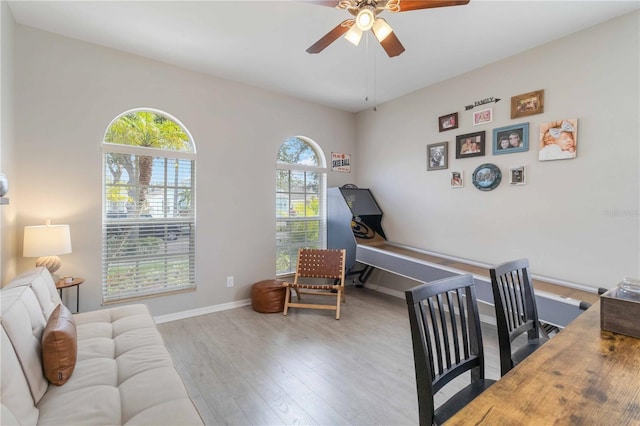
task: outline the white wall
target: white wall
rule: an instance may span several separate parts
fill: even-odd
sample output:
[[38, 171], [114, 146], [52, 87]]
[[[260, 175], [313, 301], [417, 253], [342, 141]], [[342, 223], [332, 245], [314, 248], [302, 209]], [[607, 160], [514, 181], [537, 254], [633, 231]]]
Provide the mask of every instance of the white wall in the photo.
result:
[[[73, 253], [62, 257], [61, 273], [86, 277], [81, 289], [81, 311], [99, 308], [101, 300], [101, 142], [108, 123], [123, 111], [138, 107], [153, 107], [170, 113], [186, 126], [194, 138], [197, 149], [197, 292], [144, 300], [157, 315], [220, 304], [248, 298], [251, 283], [275, 276], [275, 158], [280, 145], [288, 136], [302, 135], [317, 141], [329, 159], [331, 151], [353, 153], [355, 146], [355, 115], [228, 81], [214, 78], [138, 57], [22, 26], [16, 24], [16, 157], [19, 182], [11, 192], [19, 209], [19, 227], [41, 223], [47, 216], [55, 223], [67, 223], [71, 226]], [[329, 173], [329, 186], [352, 182], [353, 174]], [[28, 268], [35, 259], [20, 258], [21, 270]], [[226, 288], [226, 276], [235, 275], [235, 288]]]
[[[11, 200], [16, 182], [14, 154], [14, 88], [14, 20], [6, 2], [2, 1], [0, 5], [0, 134], [0, 172], [4, 173], [9, 182], [9, 191], [5, 197]], [[16, 211], [15, 202], [0, 207], [0, 282], [5, 282], [7, 278], [15, 275], [17, 268], [17, 264], [15, 252], [16, 240]]]
[[[370, 188], [384, 212], [383, 227], [389, 240], [418, 248], [491, 264], [523, 257], [530, 258], [533, 273], [594, 287], [613, 287], [625, 276], [640, 277], [639, 165], [640, 161], [639, 12], [630, 14], [405, 96], [379, 106], [376, 112], [369, 110], [357, 114], [357, 185]], [[574, 117], [579, 119], [577, 158], [573, 160], [538, 162], [537, 141], [540, 123]], [[492, 128], [530, 122], [530, 148], [528, 152], [495, 156], [491, 154]], [[516, 95], [544, 88], [544, 114], [510, 120], [510, 97]], [[455, 136], [482, 130], [487, 132], [487, 156], [455, 160]], [[503, 171], [503, 183], [492, 192], [481, 192], [472, 185], [471, 176], [475, 168], [482, 163], [495, 163]], [[426, 172], [426, 144], [449, 141], [449, 170]], [[472, 127], [472, 111], [464, 111], [464, 106], [488, 97], [502, 98], [494, 106], [494, 122]], [[451, 131], [438, 133], [437, 117], [458, 111], [461, 127]], [[509, 186], [508, 167], [527, 165], [528, 176], [526, 186]], [[450, 189], [449, 176], [452, 170], [464, 170], [466, 185], [461, 189]], [[376, 277], [379, 284], [390, 288], [411, 285], [389, 274]]]
[[[197, 292], [145, 300], [155, 316], [245, 299], [253, 282], [274, 275], [273, 173], [276, 152], [284, 137], [301, 134], [317, 141], [329, 156], [331, 151], [353, 153], [352, 174], [329, 173], [330, 187], [352, 182], [371, 189], [385, 212], [383, 226], [391, 241], [492, 264], [522, 256], [530, 257], [534, 273], [596, 287], [615, 285], [622, 276], [639, 276], [639, 84], [638, 13], [631, 14], [379, 106], [377, 110], [353, 115], [14, 24], [4, 2], [2, 6], [2, 169], [11, 171], [11, 206], [2, 209], [2, 281], [31, 266], [34, 260], [21, 257], [22, 226], [40, 223], [46, 218], [71, 225], [73, 253], [64, 256], [62, 272], [87, 278], [81, 289], [81, 311], [100, 307], [101, 141], [106, 125], [121, 112], [136, 107], [152, 107], [167, 111], [186, 124], [195, 139], [199, 154], [198, 171]], [[484, 157], [458, 160], [450, 149], [448, 170], [426, 172], [426, 144], [443, 141], [455, 143], [455, 135], [485, 129], [490, 143], [492, 128], [527, 121], [531, 127], [531, 148], [529, 152], [497, 156]], [[538, 163], [535, 142], [540, 122], [573, 117], [580, 119], [578, 159]], [[505, 181], [493, 192], [479, 192], [469, 180], [477, 164], [495, 162], [504, 171], [519, 164], [528, 166], [528, 184], [511, 188]], [[545, 113], [522, 120], [509, 120], [509, 97], [537, 89], [545, 89]], [[489, 96], [503, 98], [494, 108], [494, 122], [484, 126], [470, 126], [471, 114], [463, 106]], [[437, 116], [459, 111], [462, 127], [438, 134]], [[466, 181], [464, 189], [449, 189], [449, 171], [464, 170]], [[393, 287], [404, 282], [384, 273], [377, 284]], [[224, 277], [234, 274], [237, 286], [227, 290]]]

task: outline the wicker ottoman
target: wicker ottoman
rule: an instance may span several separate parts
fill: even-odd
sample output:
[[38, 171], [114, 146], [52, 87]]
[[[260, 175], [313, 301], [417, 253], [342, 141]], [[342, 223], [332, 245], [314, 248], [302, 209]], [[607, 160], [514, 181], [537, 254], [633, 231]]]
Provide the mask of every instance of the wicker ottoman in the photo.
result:
[[282, 286], [283, 280], [265, 280], [252, 285], [251, 295], [252, 307], [256, 312], [265, 313], [273, 313], [282, 312], [284, 309], [285, 294], [286, 288]]

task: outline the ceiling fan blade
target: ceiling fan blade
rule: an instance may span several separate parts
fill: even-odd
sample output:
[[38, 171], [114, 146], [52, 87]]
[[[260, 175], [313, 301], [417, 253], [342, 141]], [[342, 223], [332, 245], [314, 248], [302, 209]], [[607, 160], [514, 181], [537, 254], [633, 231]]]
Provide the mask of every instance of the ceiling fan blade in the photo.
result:
[[339, 24], [306, 50], [309, 54], [316, 54], [322, 51], [341, 36], [347, 32], [351, 27], [354, 23], [354, 19], [347, 19]]
[[392, 32], [381, 42], [380, 42], [384, 50], [385, 50], [389, 57], [394, 57], [399, 55], [406, 50], [397, 37], [394, 32]]
[[453, 6], [464, 5], [468, 4], [470, 0], [405, 0], [399, 0], [399, 12], [423, 9], [443, 7]]

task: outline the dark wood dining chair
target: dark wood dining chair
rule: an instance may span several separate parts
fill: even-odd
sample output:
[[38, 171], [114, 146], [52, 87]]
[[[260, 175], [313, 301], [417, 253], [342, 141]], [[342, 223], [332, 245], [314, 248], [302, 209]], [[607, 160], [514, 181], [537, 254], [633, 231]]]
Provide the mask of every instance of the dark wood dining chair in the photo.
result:
[[[484, 357], [482, 338], [473, 275], [467, 274], [426, 283], [405, 291], [405, 295], [409, 316], [413, 348], [419, 410], [419, 425], [442, 424], [496, 381], [485, 378]], [[470, 370], [471, 383], [451, 397], [436, 409], [433, 396], [452, 380]]]
[[[519, 259], [501, 264], [490, 269], [490, 273], [493, 293], [499, 345], [501, 374], [502, 377], [515, 366], [549, 340], [545, 332], [540, 326], [532, 281], [530, 276], [528, 259]], [[526, 341], [516, 348], [513, 347], [513, 341], [526, 333]]]

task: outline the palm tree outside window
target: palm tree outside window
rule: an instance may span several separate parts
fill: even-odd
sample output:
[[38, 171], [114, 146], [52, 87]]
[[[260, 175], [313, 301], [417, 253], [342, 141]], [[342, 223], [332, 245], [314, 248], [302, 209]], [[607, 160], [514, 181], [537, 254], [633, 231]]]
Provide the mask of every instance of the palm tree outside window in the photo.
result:
[[195, 146], [189, 133], [176, 119], [165, 113], [154, 110], [133, 110], [120, 115], [108, 126], [103, 143], [103, 209], [102, 256], [103, 302], [110, 302], [195, 289]]

